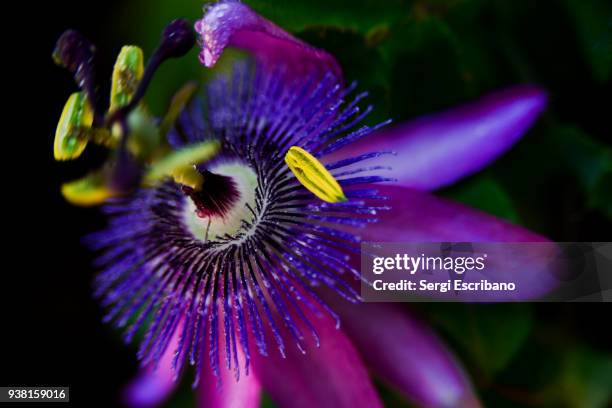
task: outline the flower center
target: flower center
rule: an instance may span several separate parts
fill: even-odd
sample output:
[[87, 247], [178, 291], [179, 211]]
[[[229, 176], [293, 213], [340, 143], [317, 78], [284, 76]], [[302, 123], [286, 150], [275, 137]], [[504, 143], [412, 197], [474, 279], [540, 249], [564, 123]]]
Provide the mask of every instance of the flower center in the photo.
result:
[[224, 162], [211, 167], [205, 175], [205, 180], [201, 192], [195, 192], [187, 187], [184, 191], [188, 197], [184, 200], [183, 213], [183, 220], [190, 233], [196, 238], [204, 242], [215, 241], [231, 236], [235, 236], [243, 226], [244, 222], [249, 223], [253, 221], [254, 215], [248, 207], [255, 209], [255, 198], [258, 182], [256, 174], [252, 169], [241, 162]]

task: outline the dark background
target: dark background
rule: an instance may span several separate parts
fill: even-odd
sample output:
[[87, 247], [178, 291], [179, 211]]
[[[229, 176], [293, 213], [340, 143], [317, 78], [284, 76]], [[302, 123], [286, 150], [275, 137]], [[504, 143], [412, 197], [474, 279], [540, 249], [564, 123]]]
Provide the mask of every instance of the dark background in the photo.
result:
[[[358, 78], [363, 87], [370, 89], [377, 108], [373, 119], [390, 116], [399, 121], [455, 105], [496, 88], [520, 82], [538, 82], [550, 92], [550, 107], [540, 121], [514, 149], [483, 172], [439, 193], [520, 224], [558, 241], [611, 241], [612, 191], [610, 63], [612, 14], [604, 1], [465, 1], [393, 1], [353, 3], [341, 1], [300, 1], [290, 6], [268, 1], [252, 2], [254, 8], [313, 44], [324, 47], [339, 58], [348, 79]], [[45, 385], [70, 386], [73, 406], [115, 406], [120, 387], [136, 372], [134, 349], [123, 345], [117, 334], [101, 323], [101, 310], [91, 296], [91, 256], [80, 244], [81, 236], [104, 225], [96, 210], [71, 207], [59, 194], [60, 183], [83, 175], [102, 154], [94, 149], [76, 163], [55, 163], [52, 156], [53, 133], [65, 100], [76, 88], [70, 74], [55, 66], [50, 58], [56, 38], [67, 28], [79, 29], [98, 45], [101, 76], [109, 76], [116, 53], [125, 42], [141, 44], [149, 56], [166, 21], [181, 16], [196, 18], [200, 13], [199, 1], [170, 2], [137, 0], [129, 2], [89, 2], [65, 1], [22, 4], [23, 9], [6, 13], [4, 64], [17, 73], [3, 73], [6, 92], [4, 105], [3, 224], [2, 312], [0, 378], [1, 385]], [[609, 304], [539, 304], [535, 305], [420, 305], [419, 310], [455, 348], [468, 368], [482, 397], [490, 406], [567, 406], [604, 407], [610, 402], [612, 363], [611, 308]], [[193, 57], [190, 65], [163, 68], [149, 95], [153, 108], [166, 105], [168, 94], [199, 68]], [[389, 390], [380, 389], [389, 406], [404, 403]], [[186, 388], [171, 403], [179, 407], [193, 398]]]
[[101, 322], [101, 310], [91, 296], [93, 270], [90, 266], [91, 256], [79, 242], [84, 233], [102, 227], [103, 221], [94, 210], [71, 207], [65, 202], [58, 189], [62, 182], [79, 177], [89, 169], [88, 159], [97, 159], [97, 152], [88, 152], [85, 161], [64, 166], [54, 161], [52, 151], [55, 128], [66, 98], [76, 88], [70, 74], [54, 65], [51, 56], [56, 39], [66, 28], [75, 28], [94, 38], [99, 49], [102, 74], [110, 72], [119, 45], [104, 38], [113, 29], [108, 25], [116, 3], [111, 1], [99, 2], [59, 1], [34, 4], [23, 2], [21, 10], [6, 15], [6, 23], [11, 25], [4, 40], [16, 47], [5, 61], [18, 71], [12, 79], [6, 73], [5, 84], [13, 87], [18, 101], [5, 105], [5, 124], [10, 126], [7, 137], [14, 146], [6, 149], [3, 163], [6, 186], [2, 198], [4, 210], [5, 240], [3, 258], [5, 262], [2, 274], [2, 360], [0, 364], [1, 385], [69, 386], [72, 406], [116, 406], [118, 391], [136, 371], [137, 363], [133, 352]]

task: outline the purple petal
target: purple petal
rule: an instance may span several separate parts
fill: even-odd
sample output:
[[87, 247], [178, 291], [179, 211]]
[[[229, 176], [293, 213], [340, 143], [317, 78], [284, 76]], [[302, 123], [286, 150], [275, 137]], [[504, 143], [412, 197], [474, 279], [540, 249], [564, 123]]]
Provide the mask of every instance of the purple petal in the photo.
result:
[[[234, 369], [228, 370], [226, 366], [222, 364], [219, 368], [220, 372], [219, 378], [213, 374], [211, 366], [207, 363], [202, 366], [201, 377], [199, 381], [198, 392], [198, 406], [204, 408], [259, 408], [261, 400], [261, 387], [259, 381], [252, 372], [247, 375], [241, 374], [239, 380], [236, 379]], [[240, 361], [243, 361], [244, 356], [239, 346], [236, 351], [238, 352]], [[225, 358], [225, 353], [221, 351], [221, 356], [222, 362]]]
[[311, 46], [292, 36], [279, 27], [256, 13], [247, 6], [241, 3], [233, 1], [224, 1], [205, 7], [205, 13], [202, 19], [195, 22], [195, 29], [199, 35], [199, 40], [201, 48], [200, 57], [201, 63], [208, 67], [213, 67], [227, 46], [235, 47], [249, 52], [263, 65], [271, 69], [283, 68], [291, 71], [292, 75], [296, 77], [307, 77], [312, 74], [320, 76], [328, 72], [332, 73], [339, 81], [342, 77], [342, 72], [336, 60], [326, 52]]
[[446, 199], [437, 197], [429, 193], [393, 185], [371, 185], [379, 194], [388, 197], [388, 204], [391, 208], [377, 213], [378, 222], [370, 224], [365, 228], [356, 232], [366, 241], [397, 242], [438, 242], [442, 241], [481, 242], [547, 242], [546, 238], [521, 227], [480, 211]]
[[326, 158], [328, 162], [373, 151], [394, 151], [397, 155], [385, 157], [385, 165], [392, 167], [391, 176], [397, 179], [400, 185], [423, 190], [432, 190], [450, 184], [483, 168], [514, 145], [533, 123], [548, 103], [546, 93], [540, 88], [533, 86], [516, 86], [487, 95], [475, 102], [437, 114], [433, 114], [380, 132], [354, 143]]
[[[403, 242], [407, 243], [436, 242], [549, 242], [547, 239], [530, 231], [482, 212], [445, 199], [438, 198], [428, 193], [402, 187], [379, 185], [375, 187], [381, 195], [387, 196], [391, 209], [377, 212], [378, 222], [370, 224], [362, 229], [353, 228], [351, 231], [361, 236], [363, 241], [378, 242]], [[495, 281], [512, 282], [516, 284], [516, 290], [506, 296], [505, 300], [521, 300], [537, 298], [548, 293], [560, 284], [552, 269], [551, 259], [555, 256], [555, 245], [523, 246], [524, 252], [513, 254], [510, 263], [502, 247], [494, 256], [487, 257], [486, 267], [480, 274], [464, 274], [464, 280], [480, 279], [483, 275]], [[465, 292], [440, 294], [439, 295], [467, 301], [501, 301], [500, 295], [492, 291]], [[429, 279], [445, 281], [449, 278], [446, 272], [438, 274], [432, 273]], [[356, 268], [360, 268], [359, 259], [350, 259]]]
[[279, 406], [297, 408], [326, 407], [342, 408], [377, 407], [382, 406], [361, 359], [346, 335], [335, 327], [335, 323], [327, 317], [315, 317], [310, 320], [316, 329], [321, 342], [318, 348], [311, 341], [304, 346], [306, 351], [303, 355], [294, 345], [288, 345], [284, 359], [275, 350], [267, 357], [256, 355], [253, 367], [262, 384], [271, 397]]
[[471, 385], [459, 363], [438, 337], [421, 322], [397, 305], [378, 303], [361, 304], [357, 305], [336, 300], [332, 307], [341, 314], [343, 328], [350, 337], [370, 368], [384, 380], [397, 389], [407, 398], [417, 405], [425, 407], [476, 407], [481, 406], [473, 392]]
[[125, 389], [122, 396], [122, 400], [126, 406], [137, 408], [144, 408], [159, 407], [167, 400], [178, 385], [179, 382], [173, 380], [174, 374], [172, 363], [179, 339], [181, 330], [176, 330], [166, 349], [158, 363], [157, 367], [150, 365], [144, 368], [138, 375]]

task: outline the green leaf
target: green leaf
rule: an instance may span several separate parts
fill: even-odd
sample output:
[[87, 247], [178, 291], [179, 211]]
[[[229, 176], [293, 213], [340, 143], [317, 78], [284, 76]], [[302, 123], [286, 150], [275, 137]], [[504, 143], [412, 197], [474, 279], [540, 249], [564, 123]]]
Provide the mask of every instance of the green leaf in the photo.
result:
[[488, 406], [516, 406], [517, 402], [526, 403], [530, 406], [557, 407], [606, 408], [612, 401], [612, 354], [591, 349], [584, 344], [575, 342], [570, 334], [552, 326], [538, 327], [537, 333], [515, 358], [513, 362], [495, 381], [483, 397]]
[[511, 198], [505, 190], [492, 176], [480, 175], [469, 179], [447, 190], [444, 194], [455, 200], [463, 203], [469, 206], [477, 208], [491, 214], [515, 223], [520, 223], [520, 218], [514, 206]]
[[461, 45], [455, 34], [444, 21], [434, 16], [412, 18], [407, 24], [392, 28], [388, 39], [380, 45], [380, 50], [391, 66], [389, 78], [390, 88], [391, 117], [395, 119], [409, 118], [443, 109], [464, 101], [469, 94], [470, 83], [465, 75], [461, 57]]
[[281, 2], [277, 2], [266, 0], [253, 0], [245, 2], [259, 13], [287, 30], [297, 32], [302, 31], [313, 25], [320, 26], [324, 25], [354, 30], [364, 35], [374, 27], [383, 23], [393, 23], [406, 17], [412, 11], [411, 2], [403, 0], [368, 0], [357, 2], [350, 0], [320, 0]]
[[596, 78], [601, 82], [609, 81], [612, 70], [612, 3], [607, 0], [565, 0], [569, 16], [572, 18], [580, 41], [581, 41], [584, 53], [591, 66]]
[[591, 207], [600, 209], [612, 219], [612, 149], [594, 139], [576, 127], [565, 125], [558, 125], [551, 130], [550, 136], [554, 138], [560, 156], [571, 173], [577, 180], [588, 198], [588, 202]]
[[561, 379], [561, 383], [564, 399], [569, 406], [578, 406], [586, 408], [602, 408], [609, 407], [612, 402], [612, 356], [608, 354], [604, 354], [583, 348], [570, 350], [565, 356], [565, 365]]
[[483, 305], [461, 304], [445, 304], [440, 303], [427, 305], [427, 310], [433, 323], [440, 327], [465, 354], [472, 366], [486, 378], [491, 378], [506, 367], [524, 344], [532, 328], [533, 320], [530, 305], [524, 304], [499, 304]]

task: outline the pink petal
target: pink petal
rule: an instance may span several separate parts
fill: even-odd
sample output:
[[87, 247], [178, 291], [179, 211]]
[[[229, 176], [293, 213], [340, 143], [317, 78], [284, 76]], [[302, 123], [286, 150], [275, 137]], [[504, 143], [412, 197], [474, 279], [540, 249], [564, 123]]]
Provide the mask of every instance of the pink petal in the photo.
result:
[[[211, 369], [206, 356], [205, 361], [202, 367], [202, 372], [198, 387], [198, 406], [204, 408], [256, 408], [260, 406], [261, 398], [261, 386], [257, 378], [252, 372], [246, 375], [242, 371], [238, 382], [236, 379], [234, 370], [228, 370], [224, 364], [219, 367], [220, 371], [219, 377], [215, 377]], [[241, 348], [237, 346], [238, 357], [239, 361], [244, 361], [244, 355]], [[225, 353], [223, 348], [220, 352], [221, 361], [225, 361]]]
[[158, 363], [157, 368], [150, 365], [142, 369], [138, 375], [125, 389], [122, 396], [123, 403], [130, 407], [144, 408], [159, 407], [167, 400], [178, 385], [179, 381], [174, 381], [174, 371], [172, 367], [172, 363], [179, 339], [180, 335], [180, 330], [176, 330], [166, 349]]
[[[335, 327], [335, 322], [327, 317], [312, 317], [312, 321], [322, 342], [318, 348], [310, 338], [305, 346], [306, 353], [302, 354], [293, 344], [287, 344], [286, 351], [287, 356], [284, 360], [276, 350], [271, 351], [268, 358], [255, 354], [253, 367], [262, 384], [273, 400], [282, 407], [303, 408], [320, 407], [341, 408], [378, 407], [382, 406], [361, 359], [354, 347], [344, 333]], [[305, 337], [310, 334], [304, 329]], [[291, 335], [284, 337], [289, 339]]]
[[338, 300], [333, 303], [333, 308], [341, 314], [343, 328], [350, 337], [370, 368], [415, 404], [424, 407], [478, 407], [480, 404], [463, 369], [452, 354], [435, 334], [422, 323], [406, 311], [396, 305], [380, 303], [352, 304]]
[[397, 155], [385, 157], [384, 164], [393, 168], [389, 175], [398, 179], [399, 185], [423, 190], [431, 190], [448, 185], [481, 169], [512, 147], [525, 133], [535, 121], [546, 105], [547, 99], [546, 93], [540, 88], [533, 86], [517, 86], [486, 95], [477, 101], [444, 112], [423, 117], [407, 123], [401, 124], [358, 141], [325, 158], [329, 162], [373, 151], [394, 151]]
[[[330, 296], [328, 300], [334, 310], [340, 314], [343, 328], [349, 336], [370, 368], [417, 405], [427, 407], [478, 407], [480, 404], [464, 371], [453, 355], [437, 337], [424, 324], [397, 305], [381, 303], [350, 304]], [[430, 242], [453, 241], [494, 242], [548, 242], [544, 237], [481, 212], [416, 190], [393, 186], [372, 186], [379, 190], [380, 194], [389, 197], [390, 210], [378, 212], [379, 223], [370, 224], [363, 229], [352, 229], [366, 241], [393, 242]], [[531, 276], [527, 266], [525, 274], [511, 277], [515, 280], [533, 283], [520, 295], [526, 297], [537, 296], [550, 290], [556, 283], [549, 275]], [[528, 256], [517, 260], [526, 266], [534, 259]], [[355, 268], [360, 268], [360, 260], [353, 257], [351, 262]], [[496, 300], [483, 296], [480, 300]], [[503, 268], [491, 272], [503, 273]]]
[[[352, 229], [363, 241], [376, 242], [401, 242], [408, 243], [431, 242], [529, 242], [550, 243], [547, 239], [524, 228], [502, 220], [477, 210], [417, 190], [388, 185], [375, 186], [380, 195], [388, 196], [390, 209], [377, 212], [378, 222], [369, 224], [363, 229]], [[510, 261], [501, 248], [487, 258], [486, 268], [480, 273], [494, 281], [507, 281], [516, 283], [516, 290], [510, 293], [505, 293], [506, 298], [502, 299], [496, 291], [461, 292], [457, 294], [453, 291], [438, 295], [469, 301], [523, 300], [538, 298], [552, 291], [560, 282], [551, 268], [555, 266], [551, 262], [555, 255], [556, 247], [551, 243], [547, 245], [537, 245], [525, 246], [523, 252], [514, 253]], [[440, 271], [439, 275], [433, 272], [427, 279], [431, 280], [446, 281], [449, 277], [447, 271]], [[465, 281], [480, 280], [481, 275], [465, 273], [463, 277]], [[350, 259], [356, 268], [360, 268], [360, 259]]]
[[442, 241], [499, 242], [547, 242], [546, 238], [521, 227], [480, 211], [452, 201], [410, 188], [399, 187], [394, 183], [369, 186], [379, 191], [379, 195], [388, 197], [387, 204], [391, 209], [377, 212], [378, 222], [370, 224], [363, 229], [355, 231], [366, 241], [397, 242], [438, 242]]
[[208, 67], [213, 67], [227, 46], [235, 47], [249, 52], [262, 64], [270, 69], [284, 68], [290, 71], [294, 77], [307, 77], [311, 74], [321, 75], [329, 72], [341, 81], [342, 72], [335, 59], [326, 52], [311, 46], [292, 36], [279, 27], [256, 13], [244, 4], [234, 1], [224, 1], [205, 7], [205, 13], [202, 19], [196, 22], [195, 29], [199, 35], [199, 40], [201, 48], [200, 57], [201, 63]]

